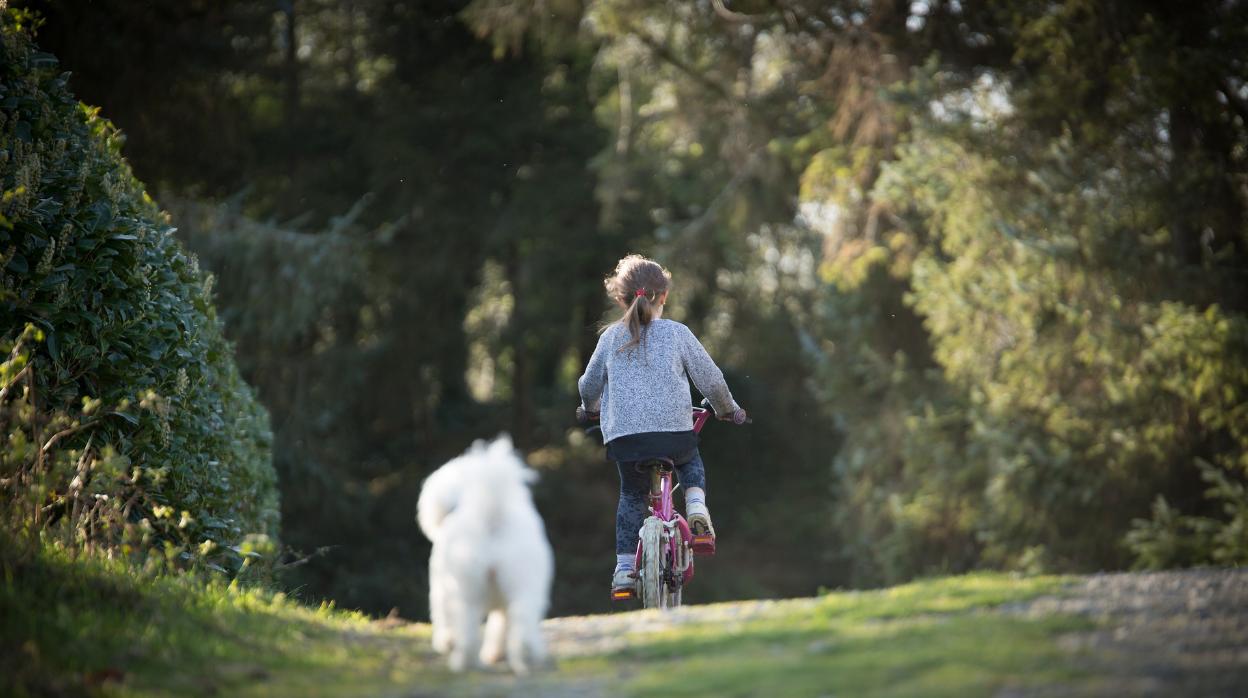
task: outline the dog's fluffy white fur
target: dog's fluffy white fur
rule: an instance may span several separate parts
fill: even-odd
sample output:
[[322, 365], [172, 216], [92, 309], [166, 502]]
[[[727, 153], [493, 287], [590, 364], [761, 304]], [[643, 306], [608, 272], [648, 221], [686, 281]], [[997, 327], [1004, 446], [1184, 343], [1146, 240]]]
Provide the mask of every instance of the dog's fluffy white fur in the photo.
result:
[[[435, 651], [447, 655], [450, 669], [460, 672], [478, 660], [491, 665], [506, 656], [510, 669], [521, 675], [547, 659], [540, 626], [548, 608], [554, 558], [541, 519], [532, 502], [529, 486], [538, 476], [523, 463], [506, 434], [491, 442], [477, 441], [467, 452], [445, 464], [426, 479], [419, 497], [417, 519], [422, 530], [433, 543], [429, 571], [431, 618]], [[482, 620], [486, 620], [482, 641]]]

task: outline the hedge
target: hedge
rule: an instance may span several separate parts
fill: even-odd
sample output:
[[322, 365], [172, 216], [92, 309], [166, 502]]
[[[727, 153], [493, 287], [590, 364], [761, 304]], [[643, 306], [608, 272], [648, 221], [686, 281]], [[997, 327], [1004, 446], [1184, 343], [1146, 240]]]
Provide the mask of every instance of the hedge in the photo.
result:
[[[279, 512], [268, 415], [240, 374], [212, 302], [212, 280], [174, 237], [169, 218], [154, 204], [121, 155], [124, 136], [94, 109], [76, 101], [55, 56], [39, 51], [33, 41], [30, 15], [11, 10], [3, 14], [0, 42], [0, 347], [9, 349], [2, 379], [13, 388], [0, 401], [0, 421], [6, 441], [0, 451], [0, 497], [31, 504], [25, 522], [47, 527], [60, 519], [100, 538], [100, 532], [68, 514], [109, 501], [114, 515], [103, 538], [121, 542], [123, 530], [140, 530], [146, 542], [174, 541], [198, 546], [231, 545], [250, 533], [276, 536]], [[59, 431], [68, 433], [42, 459], [35, 446]], [[16, 375], [29, 362], [25, 379]]]

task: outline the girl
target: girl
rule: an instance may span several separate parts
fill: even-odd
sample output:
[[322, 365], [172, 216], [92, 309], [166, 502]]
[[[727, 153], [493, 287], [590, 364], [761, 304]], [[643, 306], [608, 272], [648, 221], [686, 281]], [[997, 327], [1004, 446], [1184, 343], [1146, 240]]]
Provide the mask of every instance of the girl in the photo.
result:
[[578, 386], [583, 403], [578, 411], [601, 413], [601, 430], [609, 458], [617, 463], [621, 483], [616, 525], [616, 562], [612, 582], [612, 592], [635, 590], [634, 560], [640, 528], [647, 513], [649, 474], [638, 470], [639, 461], [657, 457], [672, 458], [685, 494], [686, 514], [693, 530], [715, 536], [705, 498], [705, 474], [693, 428], [689, 380], [709, 399], [718, 418], [743, 423], [747, 414], [734, 401], [720, 370], [691, 331], [679, 322], [661, 319], [672, 275], [657, 263], [635, 254], [620, 260], [613, 275], [604, 280], [608, 296], [625, 311], [621, 318], [605, 328]]

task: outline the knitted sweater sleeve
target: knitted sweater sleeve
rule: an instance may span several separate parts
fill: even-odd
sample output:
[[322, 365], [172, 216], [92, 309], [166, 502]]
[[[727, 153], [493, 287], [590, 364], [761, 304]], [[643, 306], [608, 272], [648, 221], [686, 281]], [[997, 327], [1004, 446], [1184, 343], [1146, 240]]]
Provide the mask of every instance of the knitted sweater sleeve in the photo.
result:
[[732, 415], [739, 407], [733, 398], [721, 371], [711, 358], [701, 343], [688, 328], [681, 325], [684, 330], [681, 334], [681, 352], [686, 372], [699, 392], [710, 401], [716, 415], [721, 416]]
[[607, 359], [608, 345], [607, 336], [610, 332], [604, 332], [600, 337], [583, 375], [578, 379], [578, 387], [584, 408], [589, 411], [594, 412], [600, 411], [600, 403], [607, 380]]

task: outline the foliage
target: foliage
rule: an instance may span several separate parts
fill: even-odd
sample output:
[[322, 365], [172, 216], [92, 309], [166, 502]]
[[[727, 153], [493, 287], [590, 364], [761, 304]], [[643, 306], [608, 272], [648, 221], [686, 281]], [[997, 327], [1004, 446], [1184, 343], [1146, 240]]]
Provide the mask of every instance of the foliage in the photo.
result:
[[[376, 117], [367, 131], [344, 121], [342, 137], [360, 140], [347, 187], [334, 176], [335, 198], [353, 191], [358, 198], [345, 214], [321, 219], [314, 210], [279, 224], [249, 214], [275, 183], [259, 178], [253, 192], [219, 208], [177, 198], [174, 211], [182, 239], [219, 278], [220, 307], [243, 370], [274, 414], [277, 468], [283, 484], [284, 541], [300, 550], [324, 552], [292, 572], [290, 582], [311, 597], [328, 596], [382, 614], [395, 607], [417, 616], [427, 605], [422, 571], [429, 546], [413, 524], [412, 508], [422, 478], [478, 435], [509, 429], [520, 443], [540, 444], [563, 438], [574, 384], [566, 375], [589, 341], [601, 301], [600, 268], [591, 265], [608, 239], [592, 232], [596, 215], [585, 164], [598, 142], [598, 130], [588, 119], [583, 66], [576, 56], [494, 58], [462, 25], [448, 31], [421, 14], [393, 19], [445, 47], [445, 63], [426, 63], [414, 56], [378, 78], [387, 89], [367, 93], [349, 89], [350, 99], [369, 104]], [[386, 47], [391, 38], [380, 26], [392, 7], [369, 7], [354, 35]], [[423, 89], [445, 96], [436, 110], [421, 107]], [[337, 93], [317, 98], [329, 108], [348, 98]], [[491, 318], [487, 325], [466, 321], [474, 312]], [[471, 394], [468, 377], [490, 389]], [[463, 140], [446, 139], [447, 128], [467, 134]], [[459, 78], [473, 82], [477, 89], [460, 90]], [[302, 180], [305, 191], [321, 184]], [[467, 197], [461, 182], [474, 183]]]
[[[238, 191], [240, 179], [257, 166], [287, 166], [288, 162], [266, 163], [263, 144], [285, 141], [281, 100], [263, 99], [263, 89], [282, 80], [282, 62], [269, 60], [269, 54], [282, 49], [282, 32], [270, 26], [283, 18], [271, 5], [240, 0], [176, 3], [157, 12], [133, 3], [86, 4], [72, 0], [14, 0], [7, 5], [30, 8], [41, 19], [36, 23], [40, 46], [57, 56], [71, 75], [76, 98], [98, 108], [131, 135], [124, 143], [126, 159], [160, 202], [164, 200], [162, 188], [171, 181], [211, 195], [225, 195]], [[148, 38], [138, 43], [134, 39], [138, 34]]]
[[[1212, 546], [1212, 530], [1234, 539], [1240, 529], [1235, 484], [1244, 482], [1248, 442], [1241, 427], [1246, 384], [1242, 268], [1247, 241], [1237, 198], [1224, 196], [1227, 161], [1247, 134], [1233, 104], [1207, 105], [1224, 76], [1235, 72], [1231, 51], [1201, 45], [1210, 63], [1157, 65], [1156, 47], [1176, 40], [1204, 42], [1132, 4], [1131, 25], [1059, 20], [1019, 12], [997, 32], [998, 42], [1022, 36], [1017, 60], [968, 84], [952, 65], [927, 64], [899, 96], [900, 102], [923, 105], [895, 159], [884, 165], [869, 198], [884, 223], [872, 238], [850, 238], [840, 249], [857, 243], [856, 257], [830, 259], [828, 273], [838, 287], [835, 304], [860, 317], [895, 318], [892, 300], [900, 295], [927, 335], [890, 364], [870, 361], [878, 335], [857, 333], [868, 377], [866, 385], [895, 381], [883, 408], [855, 416], [852, 429], [867, 446], [840, 453], [846, 492], [877, 493], [852, 504], [841, 520], [866, 537], [862, 545], [904, 562], [902, 569], [863, 569], [863, 579], [899, 579], [931, 567], [916, 550], [943, 551], [937, 570], [977, 564], [1067, 569], [1124, 565], [1130, 544], [1142, 565], [1230, 561], [1225, 546]], [[1173, 125], [1168, 138], [1155, 127], [1189, 86], [1175, 79], [1184, 72], [1213, 82], [1192, 108], [1202, 121], [1203, 142]], [[1194, 512], [1183, 517], [1160, 505], [1154, 523], [1126, 533], [1160, 492]], [[1105, 80], [1107, 90], [1084, 92], [1091, 103], [1059, 106], [1051, 95], [1079, 93], [1081, 80]], [[1197, 459], [1207, 459], [1230, 487], [1210, 488], [1201, 501]], [[907, 526], [914, 512], [948, 507], [952, 525]], [[881, 435], [881, 424], [907, 424], [900, 441]], [[1049, 55], [1081, 64], [1060, 71], [1044, 63]], [[1163, 529], [1182, 553], [1159, 554]], [[838, 387], [847, 364], [828, 364], [827, 374]], [[862, 312], [885, 289], [886, 307]], [[1190, 13], [1183, 22], [1213, 22], [1211, 14]], [[1116, 64], [1109, 72], [1092, 63], [1098, 54]], [[1070, 32], [1096, 33], [1095, 41], [1071, 40]], [[1134, 38], [1105, 38], [1097, 33], [1134, 32]], [[941, 430], [912, 430], [937, 418]]]
[[925, 133], [888, 166], [878, 185], [877, 200], [916, 212], [932, 239], [914, 259], [908, 301], [922, 317], [944, 376], [964, 407], [965, 421], [948, 438], [928, 441], [924, 456], [929, 473], [946, 469], [983, 474], [952, 490], [981, 503], [964, 508], [964, 535], [983, 545], [984, 560], [1013, 567], [1036, 559], [1062, 569], [1122, 563], [1115, 538], [1087, 535], [1092, 522], [1121, 536], [1157, 492], [1190, 492], [1188, 458], [1212, 452], [1226, 472], [1246, 473], [1238, 462], [1248, 445], [1239, 426], [1247, 384], [1243, 316], [1166, 299], [1184, 293], [1174, 286], [1160, 293], [1168, 244], [1153, 233], [1159, 224], [1150, 208], [1139, 204], [1144, 183], [1121, 173], [1143, 171], [1129, 163], [1104, 162], [1059, 140], [1043, 151], [1019, 139], [1003, 150], [1013, 162], [1030, 158], [1021, 169]]
[[1248, 496], [1243, 484], [1228, 477], [1224, 471], [1206, 462], [1198, 461], [1202, 480], [1208, 485], [1205, 495], [1208, 500], [1221, 504], [1223, 517], [1181, 515], [1169, 505], [1164, 495], [1159, 495], [1153, 504], [1151, 519], [1135, 519], [1125, 541], [1135, 557], [1135, 567], [1153, 569], [1209, 563], [1231, 566], [1243, 566], [1248, 558]]
[[[0, 246], [3, 250], [3, 294], [0, 298], [0, 348], [6, 353], [2, 405], [6, 442], [1, 457], [7, 524], [29, 529], [57, 528], [93, 543], [172, 543], [178, 556], [206, 555], [240, 541], [246, 533], [275, 535], [278, 522], [276, 482], [269, 458], [268, 416], [239, 375], [211, 301], [211, 281], [171, 235], [170, 225], [119, 156], [122, 140], [115, 127], [72, 97], [55, 57], [34, 47], [17, 11], [3, 18], [3, 81], [0, 85], [0, 158], [9, 163], [1, 179]], [[244, 558], [236, 551], [226, 557], [239, 566]]]
[[[274, 465], [282, 484], [283, 543], [312, 555], [286, 572], [285, 583], [329, 590], [343, 602], [366, 607], [376, 592], [359, 586], [371, 584], [380, 569], [385, 576], [404, 574], [421, 566], [421, 544], [398, 536], [383, 542], [375, 540], [368, 524], [376, 517], [390, 518], [397, 529], [411, 523], [417, 478], [387, 483], [412, 497], [408, 502], [378, 500], [368, 482], [376, 475], [368, 470], [381, 456], [368, 454], [371, 433], [359, 433], [357, 415], [383, 391], [368, 383], [368, 365], [387, 336], [372, 300], [375, 290], [364, 265], [371, 255], [387, 250], [388, 229], [366, 230], [357, 221], [367, 199], [321, 231], [302, 232], [243, 216], [234, 204], [209, 205], [171, 197], [171, 211], [179, 223], [179, 237], [207, 268], [217, 270], [219, 308], [239, 352], [240, 369], [251, 379], [279, 427], [274, 436]], [[405, 608], [418, 608], [423, 583], [418, 580], [388, 602]]]

